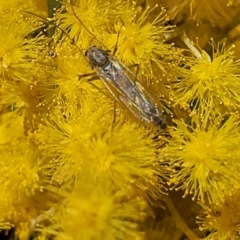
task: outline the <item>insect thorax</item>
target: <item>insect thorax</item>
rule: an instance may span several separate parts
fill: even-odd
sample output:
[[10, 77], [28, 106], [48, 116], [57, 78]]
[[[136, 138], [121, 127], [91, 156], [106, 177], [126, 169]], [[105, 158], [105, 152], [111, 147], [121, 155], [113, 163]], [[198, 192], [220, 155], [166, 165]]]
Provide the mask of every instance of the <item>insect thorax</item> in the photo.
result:
[[96, 66], [104, 68], [105, 66], [109, 64], [108, 53], [106, 51], [94, 46], [92, 46], [87, 50], [85, 54], [88, 59], [90, 63], [93, 67], [97, 67]]

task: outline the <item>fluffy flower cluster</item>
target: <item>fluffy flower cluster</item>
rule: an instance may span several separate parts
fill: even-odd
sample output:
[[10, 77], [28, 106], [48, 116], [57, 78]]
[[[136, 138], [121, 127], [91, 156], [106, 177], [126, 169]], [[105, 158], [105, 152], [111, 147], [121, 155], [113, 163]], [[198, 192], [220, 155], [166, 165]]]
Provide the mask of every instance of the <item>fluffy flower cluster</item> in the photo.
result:
[[[155, 0], [140, 1], [62, 0], [60, 9], [51, 8], [49, 12], [55, 11], [53, 18], [46, 19], [36, 14], [45, 7], [43, 1], [13, 1], [1, 1], [0, 38], [0, 206], [0, 237], [20, 239], [100, 240], [140, 240], [169, 239], [173, 240], [206, 238], [211, 239], [237, 239], [239, 232], [239, 216], [240, 138], [239, 109], [240, 105], [239, 56], [239, 21], [240, 1], [220, 0], [201, 1], [197, 0], [160, 0], [157, 6]], [[162, 116], [168, 128], [162, 131], [131, 117], [130, 110], [134, 100], [124, 99], [128, 104], [124, 107], [115, 100], [113, 92], [109, 91], [101, 80], [89, 63], [84, 53], [92, 46], [97, 46], [105, 51], [132, 71], [133, 85], [140, 81], [151, 97], [163, 112]], [[126, 92], [134, 91], [126, 84]], [[53, 1], [48, 0], [48, 6], [52, 6]], [[116, 81], [121, 81], [116, 73]]]

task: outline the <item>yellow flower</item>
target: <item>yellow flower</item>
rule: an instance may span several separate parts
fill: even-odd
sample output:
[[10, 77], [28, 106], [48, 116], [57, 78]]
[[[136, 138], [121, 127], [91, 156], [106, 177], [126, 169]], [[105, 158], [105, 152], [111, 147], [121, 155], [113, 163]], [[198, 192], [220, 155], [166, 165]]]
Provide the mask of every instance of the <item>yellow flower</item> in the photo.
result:
[[12, 107], [13, 115], [24, 115], [24, 133], [26, 134], [30, 131], [32, 132], [38, 128], [38, 126], [42, 119], [42, 115], [44, 115], [47, 113], [49, 105], [53, 103], [49, 103], [47, 105], [43, 103], [45, 99], [45, 95], [47, 95], [48, 91], [41, 86], [41, 84], [36, 84], [30, 85], [23, 82], [15, 82], [7, 81], [2, 84], [0, 90], [1, 94], [1, 106], [7, 106], [10, 110]]
[[88, 184], [89, 179], [85, 179], [84, 183], [79, 184], [75, 187], [74, 191], [68, 194], [62, 204], [56, 207], [53, 211], [52, 216], [49, 217], [52, 223], [48, 226], [42, 227], [41, 231], [56, 235], [57, 239], [96, 240], [100, 239], [111, 240], [117, 239], [121, 240], [127, 240], [142, 239], [143, 234], [140, 230], [138, 225], [144, 218], [146, 214], [145, 211], [146, 205], [140, 198], [136, 198], [130, 201], [126, 204], [117, 202], [117, 195], [111, 195], [105, 192], [95, 184], [94, 185]]
[[[113, 14], [115, 5], [112, 3], [103, 1], [91, 0], [93, 1], [86, 0], [82, 1], [75, 1], [75, 5], [73, 5], [68, 1], [63, 2], [63, 6], [56, 14], [56, 20], [61, 23], [61, 28], [68, 31], [70, 38], [74, 39], [77, 44], [82, 44], [83, 49], [90, 47], [89, 43], [90, 44], [98, 34], [104, 34], [106, 27], [115, 16]], [[74, 14], [80, 19], [78, 20]]]
[[[40, 28], [39, 24], [35, 21], [29, 20], [24, 20], [22, 16], [15, 11], [9, 11], [5, 10], [7, 11], [1, 12], [0, 27], [0, 43], [1, 47], [0, 52], [0, 77], [1, 81], [8, 81], [12, 80], [19, 81], [24, 81], [30, 83], [35, 82], [38, 74], [45, 70], [43, 68], [45, 59], [41, 59], [41, 65], [40, 62], [40, 53], [44, 48], [43, 41], [44, 37], [39, 35], [35, 38], [30, 38], [28, 39], [26, 38], [36, 30]], [[11, 15], [11, 18], [8, 17]]]
[[[117, 59], [129, 66], [130, 66], [138, 63], [142, 73], [147, 73], [148, 76], [158, 78], [155, 75], [153, 70], [154, 66], [164, 71], [164, 67], [168, 63], [158, 59], [168, 57], [172, 47], [169, 45], [164, 43], [165, 38], [164, 33], [168, 32], [170, 28], [163, 25], [166, 21], [167, 17], [164, 9], [158, 9], [158, 8], [157, 4], [154, 9], [147, 8], [138, 15], [133, 11], [122, 12], [122, 16], [119, 16], [119, 22], [116, 22], [112, 27], [115, 31], [112, 30], [110, 35], [106, 37], [106, 44], [110, 49], [114, 49], [116, 47], [116, 43], [118, 43], [117, 48]], [[152, 21], [148, 21], [149, 16], [156, 8], [160, 12], [156, 18]]]
[[224, 203], [217, 205], [211, 205], [201, 204], [203, 209], [203, 213], [199, 216], [197, 221], [200, 226], [200, 230], [205, 231], [210, 231], [210, 233], [206, 239], [206, 240], [231, 239], [238, 239], [240, 228], [239, 224], [240, 216], [240, 207], [239, 202], [240, 198], [240, 194], [239, 190], [232, 196], [225, 196]]
[[1, 115], [0, 128], [1, 135], [0, 146], [0, 185], [1, 189], [0, 206], [0, 228], [6, 230], [13, 228], [15, 229], [15, 236], [24, 239], [28, 238], [35, 227], [34, 223], [35, 219], [39, 216], [42, 211], [46, 211], [49, 207], [50, 202], [56, 201], [57, 197], [53, 198], [50, 193], [50, 183], [46, 174], [43, 163], [42, 154], [33, 142], [33, 135], [30, 139], [23, 137], [23, 117], [17, 116], [16, 111], [6, 113]]
[[239, 180], [239, 173], [240, 165], [238, 160], [240, 156], [239, 147], [239, 140], [240, 140], [238, 119], [231, 117], [223, 125], [216, 123], [207, 129], [202, 128], [200, 120], [193, 122], [192, 125], [188, 125], [179, 120], [176, 121], [177, 127], [171, 133], [172, 138], [169, 141], [168, 145], [164, 148], [162, 153], [169, 161], [172, 165], [173, 169], [172, 178], [170, 183], [174, 184], [177, 189], [183, 189], [185, 194], [192, 194], [194, 199], [196, 198], [202, 201], [207, 199], [211, 202], [221, 202], [226, 194], [233, 192], [233, 187], [237, 185]]
[[214, 49], [212, 60], [210, 57], [205, 51], [195, 52], [196, 58], [193, 57], [187, 58], [186, 67], [179, 69], [179, 80], [178, 80], [172, 84], [172, 93], [174, 97], [174, 102], [185, 108], [191, 107], [192, 111], [192, 116], [196, 114], [202, 118], [204, 123], [205, 124], [218, 116], [221, 116], [225, 114], [229, 111], [236, 111], [240, 106], [240, 86], [238, 70], [240, 67], [240, 60], [234, 56], [233, 46], [227, 49], [223, 46], [222, 48], [212, 45]]
[[147, 134], [145, 129], [137, 124], [122, 120], [124, 115], [117, 115], [117, 121], [113, 123], [113, 113], [108, 104], [100, 99], [96, 102], [93, 97], [89, 96], [83, 100], [78, 111], [70, 108], [69, 112], [63, 118], [53, 112], [50, 117], [50, 121], [43, 126], [39, 138], [42, 143], [41, 147], [45, 150], [47, 155], [54, 158], [49, 167], [56, 170], [53, 179], [61, 184], [72, 182], [72, 179], [82, 179], [87, 174], [91, 173], [92, 181], [101, 183], [103, 188], [107, 189], [112, 192], [120, 189], [127, 192], [127, 196], [145, 194], [148, 190], [153, 195], [160, 192], [158, 175], [164, 175], [160, 170], [159, 161], [156, 155], [156, 144], [152, 139], [154, 135], [150, 133]]
[[[39, 189], [39, 181], [38, 170], [37, 157], [38, 151], [26, 142], [22, 140], [12, 140], [11, 144], [6, 145], [1, 147], [1, 183], [9, 189], [11, 188], [14, 192], [13, 199], [20, 199], [22, 194], [31, 195], [34, 193], [35, 189]], [[9, 180], [8, 176], [12, 176]], [[16, 149], [16, 145], [18, 146]]]
[[[38, 160], [38, 150], [25, 140], [23, 139], [12, 139], [12, 141], [6, 145], [1, 145], [0, 153], [0, 167], [1, 181], [0, 179], [1, 194], [0, 207], [1, 205], [0, 213], [0, 219], [4, 219], [5, 221], [15, 225], [27, 218], [28, 220], [28, 215], [25, 215], [27, 210], [24, 210], [24, 204], [21, 204], [21, 208], [16, 208], [16, 205], [24, 199], [27, 199], [35, 195], [36, 191], [40, 191], [40, 182]], [[17, 214], [22, 215], [18, 218], [14, 218]], [[31, 206], [28, 206], [28, 214], [30, 211]]]
[[47, 84], [52, 71], [51, 67], [51, 63], [45, 55], [45, 37], [40, 34], [31, 38], [31, 35], [40, 28], [40, 24], [36, 20], [30, 19], [26, 19], [16, 11], [12, 10], [7, 10], [1, 13], [0, 26], [0, 42], [1, 46], [0, 53], [0, 78], [1, 86], [0, 90], [1, 94], [1, 99], [0, 108], [15, 106], [14, 107], [16, 115], [20, 114], [25, 116], [25, 134], [29, 130], [35, 130], [40, 121], [41, 115], [42, 113], [47, 111], [47, 106], [42, 104], [49, 91]]

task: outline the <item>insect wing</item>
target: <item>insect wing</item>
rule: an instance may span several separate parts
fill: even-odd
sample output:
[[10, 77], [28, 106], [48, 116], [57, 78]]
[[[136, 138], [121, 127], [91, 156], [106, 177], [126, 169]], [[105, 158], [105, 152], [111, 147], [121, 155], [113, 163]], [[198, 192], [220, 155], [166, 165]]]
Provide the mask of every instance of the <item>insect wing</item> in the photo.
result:
[[141, 112], [144, 112], [144, 115], [148, 118], [144, 120], [146, 120], [154, 124], [162, 129], [166, 128], [165, 120], [162, 117], [162, 109], [158, 106], [160, 106], [160, 104], [157, 100], [157, 98], [154, 98], [138, 80], [136, 77], [127, 67], [120, 63], [121, 66], [124, 71], [129, 77], [129, 79], [133, 79], [135, 88], [137, 89], [140, 96], [141, 96], [142, 102], [140, 105], [140, 106], [142, 110]]
[[156, 101], [152, 96], [146, 89], [138, 80], [135, 75], [134, 75], [132, 71], [130, 71], [127, 67], [120, 63], [121, 66], [123, 70], [129, 78], [129, 79], [133, 79], [130, 81], [133, 82], [134, 87], [136, 88], [138, 92], [141, 97], [142, 100], [145, 104], [145, 112], [151, 114], [159, 114], [159, 112], [160, 112], [156, 103]]
[[150, 95], [139, 82], [137, 82], [136, 76], [126, 67], [111, 56], [109, 57], [110, 63], [106, 68], [96, 68], [96, 70], [106, 87], [116, 100], [124, 105], [139, 119], [148, 122], [152, 122], [152, 115], [159, 115], [159, 112]]

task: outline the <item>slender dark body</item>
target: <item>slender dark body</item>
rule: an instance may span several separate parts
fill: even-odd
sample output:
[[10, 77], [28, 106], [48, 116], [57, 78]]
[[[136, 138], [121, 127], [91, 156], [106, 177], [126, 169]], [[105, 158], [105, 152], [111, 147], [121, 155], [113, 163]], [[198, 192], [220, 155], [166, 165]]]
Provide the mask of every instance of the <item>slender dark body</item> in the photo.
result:
[[116, 100], [122, 103], [128, 109], [132, 112], [132, 114], [140, 120], [146, 123], [151, 123], [162, 129], [166, 127], [165, 123], [161, 117], [161, 113], [158, 108], [157, 104], [154, 101], [149, 93], [145, 89], [137, 80], [135, 76], [127, 67], [122, 64], [112, 56], [105, 51], [100, 48], [93, 46], [88, 49], [85, 54], [93, 68], [95, 69], [98, 75], [101, 79], [107, 88]]

